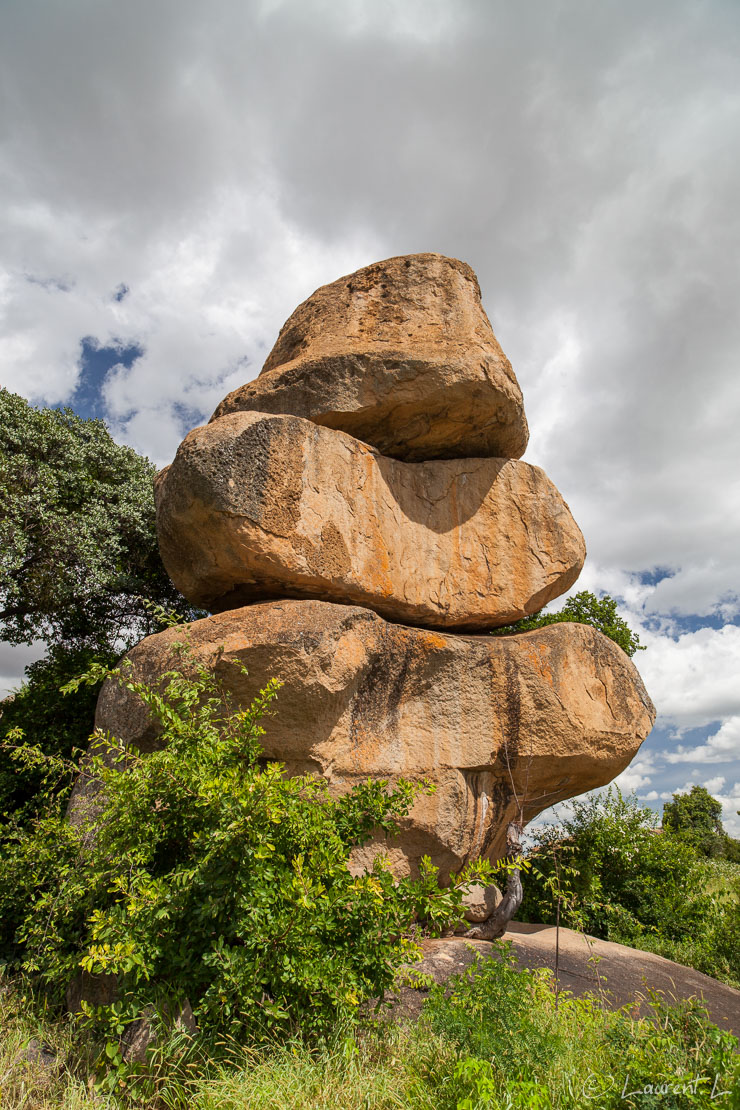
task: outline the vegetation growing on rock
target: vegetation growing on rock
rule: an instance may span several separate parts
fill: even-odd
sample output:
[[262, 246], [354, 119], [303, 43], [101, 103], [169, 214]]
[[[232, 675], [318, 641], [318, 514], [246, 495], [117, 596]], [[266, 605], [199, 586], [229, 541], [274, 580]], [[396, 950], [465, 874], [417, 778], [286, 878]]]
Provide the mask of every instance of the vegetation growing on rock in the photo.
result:
[[[673, 1110], [732, 1110], [740, 1089], [740, 1059], [735, 1038], [712, 1025], [697, 1000], [674, 1005], [654, 996], [648, 1017], [637, 1018], [627, 1007], [614, 1013], [600, 1005], [599, 997], [579, 999], [553, 991], [549, 973], [516, 969], [508, 945], [501, 945], [496, 957], [479, 963], [474, 980], [466, 974], [452, 978], [448, 987], [433, 988], [419, 1023], [377, 1026], [359, 1031], [339, 1028], [320, 1046], [295, 1038], [257, 1050], [224, 1041], [215, 1055], [205, 1054], [198, 1040], [181, 1036], [160, 1047], [145, 1067], [109, 1069], [91, 1090], [80, 1067], [98, 1048], [88, 1031], [41, 1014], [14, 983], [0, 990], [0, 1067], [4, 1079], [3, 1106], [11, 1110], [59, 1110], [97, 1110], [102, 1105], [140, 1110], [329, 1110], [538, 1110], [567, 1110], [669, 1107]], [[50, 1049], [55, 1067], [29, 1064], [26, 1047], [32, 1039]]]
[[[31, 824], [9, 823], [0, 837], [0, 864], [4, 877], [0, 901], [0, 959], [40, 983], [57, 1003], [81, 969], [89, 976], [115, 976], [117, 998], [88, 1013], [99, 1028], [122, 1029], [150, 1006], [176, 1006], [189, 999], [204, 1037], [255, 1041], [279, 1033], [327, 1034], [336, 1021], [351, 1019], [362, 1003], [382, 995], [401, 963], [414, 957], [413, 928], [419, 917], [435, 930], [461, 919], [462, 885], [440, 890], [434, 868], [426, 864], [419, 879], [396, 882], [381, 858], [368, 873], [354, 877], [346, 867], [350, 851], [380, 829], [392, 833], [420, 788], [402, 780], [391, 790], [383, 780], [367, 781], [339, 798], [330, 799], [324, 779], [310, 776], [285, 777], [280, 763], [264, 763], [259, 742], [263, 719], [278, 691], [271, 682], [250, 707], [234, 709], [208, 669], [187, 678], [175, 670], [162, 676], [156, 687], [133, 681], [125, 667], [111, 673], [96, 665], [86, 680], [96, 684], [105, 676], [128, 686], [159, 721], [163, 745], [145, 757], [105, 736], [97, 737], [97, 754], [85, 763], [83, 775], [88, 805], [72, 823], [65, 820], [58, 796]], [[489, 878], [489, 865], [472, 866], [461, 881]], [[44, 762], [44, 755], [22, 745], [16, 756]]]
[[519, 917], [523, 920], [555, 924], [559, 907], [561, 923], [581, 928], [591, 935], [653, 951], [740, 987], [740, 868], [728, 863], [724, 882], [717, 883], [714, 863], [697, 850], [695, 841], [668, 827], [661, 832], [655, 812], [611, 787], [606, 793], [568, 802], [569, 811], [559, 822], [536, 830], [531, 858], [536, 865], [529, 873]]
[[580, 591], [568, 599], [558, 612], [546, 612], [542, 610], [515, 623], [491, 630], [493, 635], [510, 635], [529, 631], [556, 623], [569, 622], [582, 623], [594, 627], [618, 644], [627, 655], [631, 657], [639, 650], [644, 650], [644, 645], [640, 644], [639, 635], [632, 630], [624, 619], [617, 613], [617, 602], [606, 593], [599, 597], [589, 591]]

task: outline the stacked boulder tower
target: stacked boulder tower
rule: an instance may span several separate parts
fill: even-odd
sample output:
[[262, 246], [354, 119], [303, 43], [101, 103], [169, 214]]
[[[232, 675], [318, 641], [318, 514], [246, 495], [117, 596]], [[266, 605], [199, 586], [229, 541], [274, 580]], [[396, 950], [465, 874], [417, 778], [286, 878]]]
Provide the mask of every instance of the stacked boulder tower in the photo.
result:
[[[562, 496], [540, 468], [521, 461], [529, 438], [521, 391], [482, 307], [477, 278], [466, 264], [433, 253], [378, 262], [317, 290], [288, 319], [259, 376], [224, 399], [209, 423], [190, 432], [156, 483], [157, 524], [161, 555], [173, 582], [188, 599], [214, 614], [189, 626], [189, 663], [211, 666], [239, 704], [247, 704], [271, 677], [282, 681], [276, 716], [266, 724], [265, 755], [285, 764], [287, 773], [319, 773], [337, 793], [369, 778], [431, 780], [437, 790], [418, 797], [397, 838], [369, 845], [353, 858], [353, 867], [364, 867], [381, 846], [397, 875], [415, 873], [421, 856], [429, 854], [443, 881], [472, 858], [502, 856], [509, 822], [525, 823], [551, 804], [608, 782], [627, 766], [652, 726], [655, 712], [633, 663], [617, 645], [589, 626], [564, 623], [513, 636], [491, 637], [490, 631], [539, 610], [574, 584], [585, 560], [585, 542]], [[96, 724], [143, 751], [157, 741], [145, 710], [128, 691], [109, 681], [100, 693]], [[136, 676], [150, 681], [169, 669], [182, 629], [172, 628], [144, 640], [129, 654]]]

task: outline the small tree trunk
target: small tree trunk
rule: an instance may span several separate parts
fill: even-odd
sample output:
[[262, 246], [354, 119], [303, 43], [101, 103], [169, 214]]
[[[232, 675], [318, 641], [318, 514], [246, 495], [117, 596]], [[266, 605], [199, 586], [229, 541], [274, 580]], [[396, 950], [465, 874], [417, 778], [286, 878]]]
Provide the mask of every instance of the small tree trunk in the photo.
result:
[[555, 1010], [558, 1011], [559, 987], [559, 940], [560, 920], [561, 896], [558, 895], [556, 910], [556, 938], [555, 961]]
[[[523, 889], [519, 866], [509, 872], [503, 898], [492, 915], [480, 925], [468, 931], [465, 936], [475, 939], [491, 940], [503, 936], [508, 925], [520, 906], [523, 896]], [[517, 821], [511, 821], [507, 828], [506, 841], [508, 859], [515, 859], [521, 855], [521, 838], [522, 827]]]

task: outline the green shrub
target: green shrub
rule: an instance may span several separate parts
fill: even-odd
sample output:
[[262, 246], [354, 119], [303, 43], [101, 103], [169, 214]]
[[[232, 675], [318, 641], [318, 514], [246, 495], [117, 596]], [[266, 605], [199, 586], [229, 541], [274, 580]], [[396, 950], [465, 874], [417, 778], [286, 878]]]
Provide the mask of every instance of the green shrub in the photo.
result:
[[[325, 781], [307, 776], [285, 778], [282, 765], [262, 761], [259, 739], [278, 686], [272, 681], [248, 710], [235, 710], [206, 669], [189, 678], [173, 669], [156, 688], [132, 681], [128, 669], [108, 671], [98, 665], [85, 678], [95, 684], [107, 675], [139, 696], [159, 722], [164, 746], [146, 757], [121, 749], [111, 737], [97, 737], [100, 749], [85, 772], [100, 779], [102, 812], [95, 817], [94, 836], [84, 822], [74, 826], [64, 820], [59, 803], [26, 827], [13, 822], [3, 831], [0, 855], [5, 881], [0, 896], [3, 956], [9, 965], [30, 975], [60, 1000], [65, 986], [79, 971], [117, 977], [119, 1001], [91, 1016], [117, 1033], [147, 1005], [190, 1000], [204, 1036], [253, 1040], [300, 1029], [306, 1035], [325, 1034], [337, 1020], [353, 1019], [362, 1003], [383, 994], [399, 964], [414, 957], [413, 926], [418, 915], [442, 926], [460, 918], [460, 889], [440, 890], [428, 860], [418, 880], [396, 883], [382, 859], [367, 873], [354, 878], [347, 869], [348, 853], [379, 829], [392, 834], [421, 787], [401, 781], [391, 790], [386, 783], [369, 781], [337, 799], [330, 798]], [[42, 758], [26, 748], [26, 759]]]
[[[455, 977], [447, 987], [434, 987], [424, 1011], [424, 1019], [433, 1031], [452, 1041], [463, 1057], [488, 1061], [491, 1069], [491, 1078], [505, 1085], [509, 1079], [533, 1083], [566, 1048], [557, 1030], [532, 1018], [533, 1003], [539, 1005], [549, 999], [549, 990], [545, 985], [545, 977], [529, 971], [518, 971], [511, 943], [498, 944], [499, 958], [478, 959], [474, 972]], [[461, 1072], [457, 1079], [476, 1079], [473, 1075], [466, 1076]]]
[[655, 812], [639, 805], [635, 797], [624, 798], [615, 786], [605, 793], [571, 801], [571, 814], [560, 823], [536, 831], [519, 919], [553, 925], [560, 896], [561, 923], [583, 929], [591, 935], [651, 950], [733, 984], [740, 982], [740, 883], [730, 880], [719, 890], [714, 882], [715, 864], [701, 855], [692, 839], [658, 830]]
[[[294, 1037], [281, 1044], [241, 1047], [230, 1041], [217, 1061], [196, 1046], [164, 1045], [134, 1082], [116, 1086], [110, 1105], [185, 1110], [387, 1110], [581, 1110], [588, 1105], [603, 1110], [687, 1110], [694, 1107], [727, 1110], [740, 1104], [740, 1064], [736, 1039], [713, 1026], [697, 1001], [670, 1006], [654, 995], [644, 1017], [636, 1017], [626, 1008], [613, 1013], [593, 997], [577, 999], [561, 991], [556, 999], [547, 971], [517, 971], [510, 945], [497, 945], [496, 958], [477, 961], [474, 972], [452, 978], [446, 988], [434, 988], [418, 1022], [349, 1029], [337, 1026], [319, 1046]], [[85, 1031], [38, 1016], [9, 981], [4, 991], [0, 980], [0, 1066], [3, 1076], [3, 1109], [99, 1106], [81, 1081], [91, 1049]], [[49, 1078], [30, 1076], [19, 1064], [18, 1049], [33, 1034], [63, 1052], [68, 1068], [49, 1090]]]
[[707, 909], [699, 928], [680, 938], [667, 937], [659, 933], [645, 933], [639, 937], [639, 947], [643, 948], [712, 976], [740, 989], [740, 874], [737, 874], [730, 888], [708, 895]]
[[647, 930], [656, 930], [668, 937], [682, 937], [696, 928], [706, 912], [706, 900], [701, 889], [702, 863], [690, 843], [659, 833], [656, 816], [650, 808], [640, 806], [634, 797], [624, 798], [618, 788], [612, 787], [605, 793], [571, 801], [571, 813], [558, 825], [547, 826], [535, 834], [536, 874], [530, 875], [519, 915], [524, 920], [552, 922], [555, 902], [548, 881], [552, 881], [557, 867], [569, 869], [564, 882], [563, 922], [582, 926], [590, 934], [607, 939], [635, 937]]
[[[484, 1106], [533, 1110], [581, 1110], [582, 1106], [658, 1108], [667, 1106], [673, 1109], [737, 1104], [729, 1098], [740, 1099], [740, 1060], [733, 1056], [738, 1040], [714, 1027], [701, 1007], [695, 1000], [670, 1007], [654, 994], [645, 1018], [636, 1019], [626, 1008], [613, 1013], [601, 1006], [598, 997], [574, 998], [567, 993], [553, 994], [549, 971], [519, 971], [510, 943], [497, 945], [497, 957], [478, 960], [473, 971], [452, 979], [446, 987], [433, 988], [422, 1015], [422, 1030], [435, 1034], [427, 1054], [418, 1050], [416, 1058], [426, 1085], [435, 1090], [433, 1105], [441, 1110], [472, 1110]], [[727, 1093], [722, 1099], [712, 1098], [715, 1076], [720, 1081], [715, 1089]], [[655, 1094], [654, 1087], [669, 1086], [668, 1092]], [[456, 1049], [451, 1059], [446, 1045]]]

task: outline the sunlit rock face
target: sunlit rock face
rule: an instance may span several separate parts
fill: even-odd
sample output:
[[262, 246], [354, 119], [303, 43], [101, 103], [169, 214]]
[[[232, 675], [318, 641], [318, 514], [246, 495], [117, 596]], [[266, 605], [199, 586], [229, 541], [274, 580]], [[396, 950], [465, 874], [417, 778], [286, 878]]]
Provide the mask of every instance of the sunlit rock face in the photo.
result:
[[[336, 793], [370, 777], [428, 779], [436, 786], [435, 793], [419, 797], [398, 838], [385, 846], [397, 875], [415, 871], [421, 856], [428, 853], [444, 877], [478, 855], [495, 857], [502, 851], [506, 824], [523, 808], [526, 821], [557, 801], [607, 783], [629, 763], [652, 726], [655, 712], [634, 665], [622, 650], [596, 630], [580, 624], [559, 624], [513, 637], [465, 636], [436, 632], [387, 622], [367, 609], [323, 602], [286, 600], [250, 605], [193, 623], [185, 638], [192, 651], [182, 659], [172, 646], [184, 638], [183, 628], [172, 628], [144, 640], [129, 653], [134, 679], [153, 681], [175, 665], [211, 667], [239, 706], [246, 706], [272, 676], [282, 681], [276, 715], [265, 722], [264, 751], [268, 758], [285, 762], [288, 772], [322, 774]], [[128, 744], [149, 750], [158, 740], [145, 707], [127, 690], [109, 680], [99, 696], [97, 724]], [[355, 867], [370, 860], [378, 845], [355, 855]]]
[[429, 627], [486, 628], [514, 621], [537, 610], [570, 587], [579, 575], [585, 555], [583, 538], [560, 494], [541, 469], [517, 460], [484, 458], [432, 461], [410, 464], [387, 458], [352, 437], [295, 417], [239, 412], [192, 431], [180, 446], [173, 464], [158, 478], [156, 493], [159, 542], [164, 563], [177, 588], [197, 605], [216, 610], [267, 597], [294, 596], [364, 605], [391, 619]]
[[437, 254], [420, 254], [393, 258], [376, 263], [321, 288], [299, 306], [286, 323], [258, 378], [231, 393], [217, 408], [214, 419], [242, 409], [300, 416], [327, 427], [341, 430], [379, 449], [384, 454], [409, 461], [482, 456], [519, 458], [527, 447], [528, 431], [520, 387], [483, 311], [477, 277], [466, 263]]

